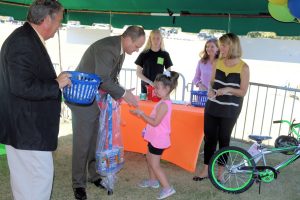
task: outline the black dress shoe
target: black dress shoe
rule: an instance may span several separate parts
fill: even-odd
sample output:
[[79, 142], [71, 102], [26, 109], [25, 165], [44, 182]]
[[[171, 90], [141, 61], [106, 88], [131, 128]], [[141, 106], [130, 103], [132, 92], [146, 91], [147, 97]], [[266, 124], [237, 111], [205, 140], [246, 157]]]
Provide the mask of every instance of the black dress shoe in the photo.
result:
[[80, 187], [78, 188], [73, 188], [74, 194], [75, 199], [78, 200], [86, 200], [87, 198], [86, 192], [85, 188]]
[[95, 186], [101, 188], [106, 189], [101, 183], [102, 179], [100, 178], [96, 180], [97, 181], [92, 182]]

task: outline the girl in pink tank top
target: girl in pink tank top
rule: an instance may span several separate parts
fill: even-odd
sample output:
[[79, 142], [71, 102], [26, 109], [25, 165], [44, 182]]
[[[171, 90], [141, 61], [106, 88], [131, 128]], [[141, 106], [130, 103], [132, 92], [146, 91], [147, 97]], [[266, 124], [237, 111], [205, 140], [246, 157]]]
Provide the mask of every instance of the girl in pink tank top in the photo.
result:
[[139, 117], [147, 123], [146, 127], [144, 130], [144, 138], [148, 143], [148, 151], [146, 155], [147, 162], [148, 168], [149, 178], [140, 182], [138, 187], [147, 188], [149, 187], [154, 188], [159, 188], [160, 184], [163, 187], [158, 195], [157, 199], [163, 199], [168, 197], [172, 195], [176, 192], [172, 186], [171, 187], [169, 183], [165, 174], [160, 165], [160, 161], [163, 151], [171, 145], [170, 140], [171, 126], [171, 122], [172, 103], [170, 99], [170, 93], [176, 88], [179, 75], [177, 72], [171, 71], [166, 71], [162, 74], [158, 74], [154, 82], [154, 91], [158, 97], [162, 98], [155, 106], [153, 110], [148, 117], [141, 109], [131, 110], [131, 113]]

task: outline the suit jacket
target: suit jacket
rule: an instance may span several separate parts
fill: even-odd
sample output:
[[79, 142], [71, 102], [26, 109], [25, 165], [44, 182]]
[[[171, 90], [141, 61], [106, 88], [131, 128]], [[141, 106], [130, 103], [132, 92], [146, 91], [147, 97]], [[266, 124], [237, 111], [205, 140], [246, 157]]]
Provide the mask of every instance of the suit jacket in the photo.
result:
[[125, 91], [119, 84], [118, 79], [118, 75], [122, 67], [124, 59], [125, 51], [123, 55], [124, 56], [120, 56], [121, 48], [121, 36], [110, 36], [112, 37], [107, 37], [99, 40], [94, 43], [87, 49], [82, 58], [76, 70], [77, 71], [92, 73], [99, 75], [103, 82], [100, 86], [103, 90], [107, 91], [115, 100], [121, 98]]
[[14, 147], [18, 149], [28, 150], [53, 151], [57, 148], [57, 140], [59, 129], [59, 124], [61, 105], [61, 92], [58, 84], [56, 80], [57, 77], [51, 61], [46, 49], [35, 31], [28, 22], [21, 27], [17, 28], [4, 42], [0, 53], [0, 128], [0, 142]]

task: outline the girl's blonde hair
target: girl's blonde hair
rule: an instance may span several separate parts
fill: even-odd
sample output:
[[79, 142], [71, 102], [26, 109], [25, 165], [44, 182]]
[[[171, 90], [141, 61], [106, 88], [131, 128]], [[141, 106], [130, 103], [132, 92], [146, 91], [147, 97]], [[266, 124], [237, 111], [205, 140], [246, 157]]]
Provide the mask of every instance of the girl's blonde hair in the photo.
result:
[[151, 49], [151, 45], [152, 45], [151, 41], [151, 37], [152, 37], [156, 34], [158, 34], [159, 35], [161, 39], [160, 48], [162, 51], [165, 51], [165, 48], [162, 34], [161, 34], [160, 30], [156, 29], [157, 30], [153, 30], [151, 31], [149, 36], [145, 47], [143, 51], [147, 51], [147, 50]]
[[[228, 45], [229, 46], [229, 50], [227, 56], [228, 59], [241, 58], [242, 54], [242, 51], [240, 41], [237, 35], [236, 35], [232, 33], [228, 33], [226, 34], [225, 34], [219, 38], [219, 45], [224, 44]], [[224, 58], [223, 55], [220, 54], [220, 58]]]
[[[208, 40], [207, 40], [204, 46], [204, 48], [200, 53], [199, 55], [201, 59], [201, 62], [205, 64], [208, 62], [209, 58], [209, 56], [206, 50], [206, 47], [208, 43], [212, 43], [216, 45], [215, 46], [219, 49], [218, 41], [216, 38], [212, 38]], [[216, 60], [219, 56], [219, 50], [216, 53], [215, 58]]]

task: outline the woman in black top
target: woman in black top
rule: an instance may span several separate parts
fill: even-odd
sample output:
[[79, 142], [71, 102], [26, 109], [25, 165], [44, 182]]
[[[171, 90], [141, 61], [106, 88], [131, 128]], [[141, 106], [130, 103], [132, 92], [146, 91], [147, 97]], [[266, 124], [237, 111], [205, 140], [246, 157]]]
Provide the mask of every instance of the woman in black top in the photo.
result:
[[137, 63], [137, 76], [142, 80], [141, 83], [141, 92], [143, 93], [147, 93], [146, 85], [152, 85], [153, 87], [153, 81], [154, 81], [157, 74], [159, 74], [163, 73], [164, 69], [168, 70], [170, 71], [173, 64], [170, 58], [169, 53], [165, 51], [164, 45], [163, 38], [159, 30], [153, 30], [151, 32], [147, 42], [146, 45], [145, 49], [140, 54], [135, 62], [136, 65]]
[[[205, 105], [204, 120], [204, 163], [203, 167], [200, 171], [199, 175], [193, 178], [194, 181], [200, 181], [206, 179], [208, 176], [208, 165], [211, 158], [216, 150], [218, 143], [219, 145], [219, 149], [229, 146], [232, 131], [242, 108], [243, 98], [246, 94], [249, 84], [249, 78], [250, 74], [248, 65], [241, 59], [242, 51], [238, 36], [232, 33], [228, 33], [219, 38], [219, 44], [220, 54], [219, 59], [214, 62], [213, 65], [212, 78], [209, 86], [208, 95], [208, 100]], [[219, 165], [217, 178], [221, 181], [224, 181], [224, 166]]]

